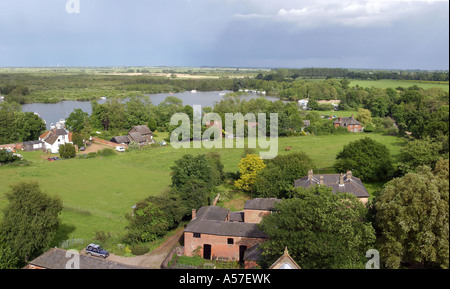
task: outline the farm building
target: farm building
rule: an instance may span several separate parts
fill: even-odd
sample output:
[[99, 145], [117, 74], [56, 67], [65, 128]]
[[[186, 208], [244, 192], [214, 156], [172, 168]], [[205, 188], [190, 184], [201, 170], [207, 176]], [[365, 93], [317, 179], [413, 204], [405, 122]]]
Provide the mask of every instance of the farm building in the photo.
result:
[[238, 261], [244, 261], [248, 249], [267, 240], [267, 236], [262, 231], [258, 229], [257, 224], [261, 222], [262, 218], [272, 212], [276, 203], [281, 200], [273, 199], [255, 199], [247, 201], [244, 207], [244, 211], [238, 212], [232, 212], [228, 209], [212, 206], [201, 207], [197, 212], [193, 209], [192, 220], [184, 231], [184, 254], [187, 256], [192, 256], [198, 253], [206, 259], [218, 259]]
[[43, 141], [39, 140], [35, 141], [33, 141], [25, 142], [23, 143], [23, 147], [25, 151], [35, 151], [44, 150], [45, 148], [45, 144]]
[[139, 126], [135, 126], [131, 128], [128, 132], [128, 135], [124, 136], [117, 136], [113, 137], [110, 141], [118, 144], [124, 144], [128, 145], [132, 142], [135, 142], [140, 145], [147, 145], [153, 143], [154, 143], [152, 131], [145, 125], [141, 125]]
[[294, 187], [302, 187], [306, 188], [317, 185], [324, 185], [332, 188], [334, 192], [346, 192], [352, 194], [358, 198], [361, 202], [365, 204], [368, 202], [369, 194], [367, 190], [364, 185], [360, 179], [352, 176], [352, 172], [348, 171], [345, 175], [343, 174], [314, 174], [312, 169], [310, 170], [307, 176], [297, 180], [294, 183]]

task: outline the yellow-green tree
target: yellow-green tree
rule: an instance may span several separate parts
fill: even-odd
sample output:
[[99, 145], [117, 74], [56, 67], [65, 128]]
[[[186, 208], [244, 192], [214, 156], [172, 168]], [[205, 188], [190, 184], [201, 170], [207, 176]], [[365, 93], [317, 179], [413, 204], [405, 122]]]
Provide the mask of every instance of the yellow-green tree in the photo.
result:
[[236, 188], [249, 192], [253, 191], [253, 186], [255, 183], [257, 174], [266, 167], [263, 161], [258, 155], [254, 154], [249, 154], [240, 160], [239, 166], [240, 178], [234, 184]]

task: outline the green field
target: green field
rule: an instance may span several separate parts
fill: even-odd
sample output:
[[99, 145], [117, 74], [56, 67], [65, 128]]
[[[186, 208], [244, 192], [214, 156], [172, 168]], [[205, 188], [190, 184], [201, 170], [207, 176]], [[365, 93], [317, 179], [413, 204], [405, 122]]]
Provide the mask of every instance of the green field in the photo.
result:
[[449, 82], [438, 82], [418, 81], [396, 80], [350, 80], [350, 86], [354, 86], [358, 85], [361, 87], [367, 87], [384, 88], [382, 89], [389, 88], [394, 88], [401, 87], [405, 88], [416, 85], [424, 89], [435, 88], [440, 88], [445, 91], [449, 92]]
[[[7, 203], [5, 193], [9, 191], [9, 185], [22, 181], [31, 180], [37, 180], [44, 191], [52, 195], [59, 195], [63, 201], [64, 209], [60, 217], [62, 222], [56, 244], [63, 240], [71, 238], [81, 238], [85, 240], [92, 240], [96, 231], [108, 232], [117, 237], [123, 234], [127, 222], [124, 215], [131, 212], [131, 207], [137, 202], [151, 195], [159, 195], [167, 189], [171, 182], [170, 171], [175, 161], [185, 154], [195, 154], [213, 151], [220, 153], [226, 171], [235, 172], [243, 150], [238, 148], [222, 149], [176, 149], [169, 146], [124, 153], [109, 157], [93, 159], [77, 159], [54, 162], [48, 162], [40, 152], [23, 152], [24, 157], [32, 162], [32, 166], [16, 167], [0, 167], [0, 209], [4, 208]], [[316, 136], [279, 138], [279, 154], [285, 154], [302, 151], [307, 153], [314, 161], [318, 168], [322, 168], [322, 172], [329, 172], [334, 163], [336, 154], [349, 142], [368, 136], [388, 146], [395, 161], [404, 142], [400, 138], [373, 134], [350, 134], [346, 135]], [[292, 146], [291, 152], [287, 152], [284, 148]]]

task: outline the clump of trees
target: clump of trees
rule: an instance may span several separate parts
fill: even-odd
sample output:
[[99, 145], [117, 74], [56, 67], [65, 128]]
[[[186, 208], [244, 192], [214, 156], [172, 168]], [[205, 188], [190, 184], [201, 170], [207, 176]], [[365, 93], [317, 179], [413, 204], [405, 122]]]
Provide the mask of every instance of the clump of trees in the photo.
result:
[[7, 268], [16, 268], [21, 266], [28, 260], [30, 260], [49, 248], [50, 244], [54, 239], [59, 226], [59, 216], [63, 207], [62, 201], [57, 197], [49, 195], [41, 191], [39, 184], [36, 182], [23, 182], [12, 186], [10, 191], [6, 195], [9, 202], [3, 211], [3, 218], [0, 224], [0, 267]]
[[45, 122], [38, 116], [30, 112], [22, 112], [20, 105], [14, 103], [0, 102], [0, 144], [7, 144], [28, 141], [37, 140], [41, 134], [46, 128]]
[[284, 198], [288, 196], [289, 192], [293, 189], [294, 181], [307, 175], [308, 171], [315, 168], [314, 162], [309, 157], [306, 153], [300, 152], [284, 155], [279, 155], [273, 159], [269, 160], [266, 160], [266, 166], [256, 177], [254, 186], [255, 196], [263, 198], [269, 198], [273, 197], [278, 198]]
[[426, 267], [432, 267], [449, 268], [449, 160], [440, 159], [433, 170], [427, 166], [418, 167], [415, 172], [406, 173], [403, 177], [394, 179], [387, 183], [375, 202], [376, 216], [375, 223], [380, 236], [378, 243], [383, 264], [386, 268], [400, 268], [400, 267], [420, 264]]
[[343, 150], [337, 154], [335, 166], [336, 171], [341, 172], [352, 171], [352, 174], [364, 181], [374, 182], [379, 181], [386, 181], [392, 178], [395, 172], [392, 159], [388, 148], [384, 145], [368, 137], [365, 137], [361, 139], [350, 143], [344, 146]]

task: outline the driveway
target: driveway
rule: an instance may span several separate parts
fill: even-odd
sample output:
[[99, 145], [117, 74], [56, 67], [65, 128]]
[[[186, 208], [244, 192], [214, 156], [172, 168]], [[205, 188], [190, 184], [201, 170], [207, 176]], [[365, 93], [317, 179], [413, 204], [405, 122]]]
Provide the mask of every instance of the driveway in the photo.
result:
[[153, 251], [143, 255], [139, 256], [131, 257], [127, 257], [117, 256], [113, 254], [110, 255], [107, 260], [119, 263], [135, 266], [148, 269], [161, 269], [161, 265], [164, 260], [170, 252], [174, 246], [178, 245], [179, 239], [183, 236], [184, 229], [182, 228], [173, 236], [167, 239], [163, 244]]

